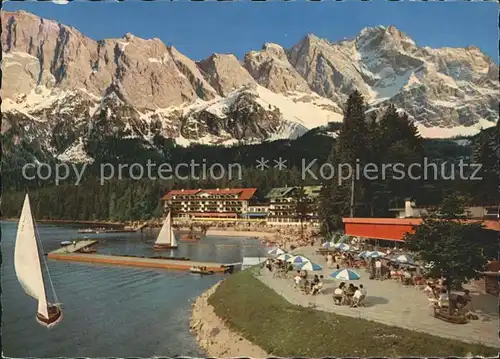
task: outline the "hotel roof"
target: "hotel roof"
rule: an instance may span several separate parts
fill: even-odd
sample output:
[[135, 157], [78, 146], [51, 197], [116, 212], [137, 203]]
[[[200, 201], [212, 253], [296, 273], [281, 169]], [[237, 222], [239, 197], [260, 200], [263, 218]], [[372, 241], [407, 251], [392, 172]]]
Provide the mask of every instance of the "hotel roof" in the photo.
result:
[[258, 188], [226, 188], [224, 189], [190, 189], [172, 190], [162, 197], [162, 200], [167, 200], [174, 196], [198, 196], [204, 193], [211, 195], [238, 195], [238, 200], [248, 200], [253, 197]]
[[266, 198], [280, 198], [285, 197], [291, 193], [296, 187], [281, 187], [277, 188], [272, 188], [266, 196]]
[[[289, 187], [283, 187], [275, 188], [271, 189], [269, 193], [266, 196], [266, 198], [276, 198], [291, 197], [293, 191], [301, 188], [298, 186], [291, 186]], [[303, 188], [305, 196], [311, 198], [315, 198], [319, 196], [322, 186], [304, 186]]]

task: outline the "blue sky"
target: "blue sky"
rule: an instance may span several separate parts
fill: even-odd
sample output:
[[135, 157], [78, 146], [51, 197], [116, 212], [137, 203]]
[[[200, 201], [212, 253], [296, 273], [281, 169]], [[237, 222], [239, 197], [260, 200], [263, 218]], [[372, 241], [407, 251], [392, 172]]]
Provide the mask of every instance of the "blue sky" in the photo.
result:
[[258, 3], [248, 1], [231, 3], [209, 2], [171, 2], [167, 1], [147, 2], [127, 0], [123, 2], [100, 2], [76, 1], [66, 5], [35, 2], [6, 2], [3, 9], [11, 11], [20, 9], [73, 26], [92, 39], [99, 39], [123, 36], [127, 31], [144, 38], [158, 37], [168, 44], [174, 46], [186, 55], [196, 60], [204, 58], [213, 53], [234, 53], [240, 58], [249, 50], [259, 49], [266, 42], [274, 42], [286, 47], [292, 46], [308, 33], [313, 33], [332, 42], [356, 36], [363, 27], [381, 25], [394, 25], [414, 39], [419, 46], [441, 47], [446, 46], [453, 47], [478, 46], [498, 63], [498, 6], [492, 2], [389, 2], [382, 0], [375, 0], [371, 2], [348, 1], [340, 2], [307, 2], [303, 1], [285, 2], [278, 1]]

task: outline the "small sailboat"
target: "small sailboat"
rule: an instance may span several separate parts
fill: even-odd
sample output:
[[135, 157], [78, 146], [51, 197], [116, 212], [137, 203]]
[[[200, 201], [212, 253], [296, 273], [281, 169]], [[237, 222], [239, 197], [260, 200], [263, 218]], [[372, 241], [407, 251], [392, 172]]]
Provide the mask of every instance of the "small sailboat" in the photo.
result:
[[[18, 227], [15, 247], [14, 260], [15, 271], [19, 282], [27, 294], [38, 300], [38, 308], [36, 318], [39, 323], [49, 328], [54, 326], [62, 320], [62, 314], [53, 285], [48, 272], [48, 267], [44, 255], [40, 256], [39, 247], [41, 245], [35, 229], [35, 224], [32, 215], [28, 194], [26, 194]], [[50, 303], [47, 299], [45, 282], [40, 257], [42, 257], [51, 286], [54, 300], [57, 304]]]
[[159, 234], [153, 247], [153, 251], [154, 250], [160, 251], [158, 250], [176, 249], [178, 246], [174, 233], [172, 226], [171, 213], [169, 212], [164, 222]]

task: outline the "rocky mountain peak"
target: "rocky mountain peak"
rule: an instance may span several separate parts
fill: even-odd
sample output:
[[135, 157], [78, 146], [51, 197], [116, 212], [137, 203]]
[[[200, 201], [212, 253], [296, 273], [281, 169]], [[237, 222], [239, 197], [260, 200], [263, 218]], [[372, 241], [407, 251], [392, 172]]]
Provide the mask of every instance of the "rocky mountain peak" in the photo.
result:
[[308, 33], [303, 39], [302, 41], [305, 41], [309, 43], [310, 44], [314, 44], [320, 42], [328, 42], [328, 41], [324, 39], [319, 37], [312, 33]]
[[256, 83], [252, 76], [248, 72], [240, 63], [236, 57], [232, 54], [216, 54], [214, 53], [208, 58], [197, 63], [199, 67], [203, 72], [206, 77], [208, 82], [217, 92], [220, 96], [226, 96], [235, 90], [244, 86], [255, 85]]
[[[146, 138], [158, 133], [179, 139], [179, 143], [202, 141], [206, 143], [230, 143], [251, 136], [251, 141], [296, 136], [310, 128], [341, 119], [341, 105], [353, 90], [360, 90], [372, 110], [379, 110], [391, 103], [408, 113], [425, 136], [438, 137], [444, 134], [472, 133], [479, 128], [493, 125], [498, 118], [499, 82], [497, 65], [476, 47], [435, 49], [417, 46], [410, 37], [393, 26], [380, 26], [365, 28], [353, 39], [333, 43], [309, 33], [288, 50], [276, 43], [265, 43], [260, 50], [247, 52], [242, 62], [232, 54], [214, 54], [199, 62], [194, 61], [172, 46], [166, 46], [159, 38], [143, 39], [128, 33], [122, 37], [96, 41], [81, 34], [77, 29], [21, 11], [1, 13], [3, 52], [3, 107], [12, 129], [14, 121], [36, 127], [39, 119], [53, 118], [55, 122], [67, 122], [65, 131], [71, 130], [73, 118], [83, 123], [94, 120], [96, 109], [110, 111], [109, 117], [135, 128], [134, 135]], [[51, 137], [49, 125], [44, 136]]]
[[285, 50], [282, 46], [275, 43], [265, 43], [262, 48], [262, 50], [266, 52], [270, 55], [282, 60], [286, 60], [287, 56]]
[[265, 43], [260, 51], [252, 51], [246, 54], [244, 60], [244, 64], [246, 68], [255, 80], [261, 85], [275, 92], [281, 93], [285, 93], [289, 91], [310, 92], [309, 86], [304, 78], [296, 70], [289, 61], [286, 51], [279, 45], [272, 43]]
[[412, 39], [393, 25], [387, 26], [389, 27], [381, 26], [364, 28], [359, 35], [354, 39], [355, 45], [358, 50], [367, 51], [410, 51], [417, 46]]
[[132, 41], [135, 37], [132, 33], [128, 32], [123, 36], [123, 37], [124, 40], [128, 41]]

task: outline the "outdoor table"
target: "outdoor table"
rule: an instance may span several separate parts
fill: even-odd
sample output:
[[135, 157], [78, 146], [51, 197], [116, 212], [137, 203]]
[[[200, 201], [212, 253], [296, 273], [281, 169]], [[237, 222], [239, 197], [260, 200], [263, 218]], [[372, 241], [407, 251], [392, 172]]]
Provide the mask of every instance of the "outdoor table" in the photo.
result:
[[344, 301], [345, 303], [343, 304], [348, 305], [350, 305], [352, 303], [352, 299], [354, 295], [354, 293], [345, 293]]

